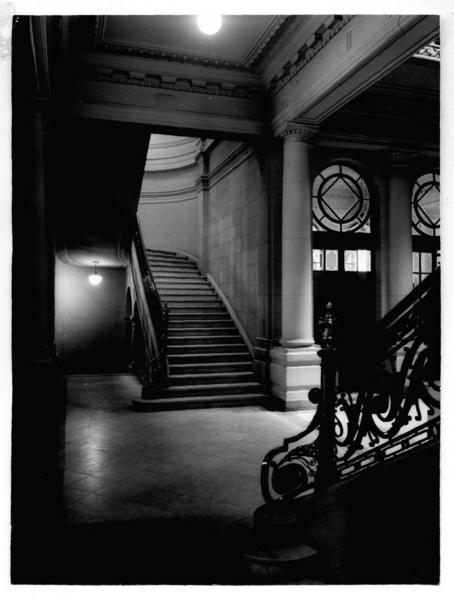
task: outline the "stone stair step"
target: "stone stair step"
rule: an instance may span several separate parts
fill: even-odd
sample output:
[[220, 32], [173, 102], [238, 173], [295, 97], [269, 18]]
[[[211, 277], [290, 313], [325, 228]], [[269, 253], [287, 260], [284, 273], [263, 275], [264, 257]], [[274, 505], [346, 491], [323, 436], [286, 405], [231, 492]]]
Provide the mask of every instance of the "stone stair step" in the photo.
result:
[[201, 333], [217, 329], [232, 330], [237, 331], [232, 319], [191, 319], [182, 320], [177, 318], [169, 320], [169, 329], [184, 332], [189, 329], [200, 330]]
[[268, 397], [264, 394], [260, 393], [257, 394], [252, 393], [248, 394], [233, 394], [230, 396], [218, 396], [182, 397], [170, 399], [133, 399], [132, 403], [135, 410], [143, 411], [178, 410], [185, 409], [208, 408], [220, 408], [230, 406], [246, 406], [259, 405], [267, 401]]
[[220, 299], [214, 291], [210, 290], [208, 292], [195, 290], [197, 291], [191, 291], [191, 293], [184, 292], [180, 293], [176, 292], [168, 293], [160, 293], [161, 298], [165, 301], [180, 302], [196, 302], [201, 301], [206, 302], [215, 301], [220, 302]]
[[246, 382], [210, 383], [212, 382], [186, 385], [170, 385], [160, 391], [159, 398], [166, 398], [189, 397], [194, 396], [198, 397], [206, 395], [214, 395], [218, 396], [227, 395], [231, 395], [237, 393], [258, 393], [262, 391], [261, 385], [255, 382]]
[[182, 281], [171, 283], [164, 283], [155, 279], [156, 285], [161, 293], [172, 293], [176, 291], [183, 293], [191, 292], [195, 290], [199, 291], [213, 291], [213, 289], [208, 282], [190, 282]]
[[170, 273], [164, 270], [162, 271], [158, 271], [154, 270], [153, 273], [154, 278], [156, 282], [160, 281], [164, 282], [173, 280], [178, 283], [179, 282], [188, 282], [192, 280], [197, 281], [205, 281], [205, 277], [197, 273], [193, 273], [185, 271], [178, 274]]
[[150, 249], [148, 248], [144, 251], [146, 251], [147, 255], [154, 255], [173, 256], [181, 256], [175, 252], [157, 249]]
[[171, 256], [159, 255], [147, 253], [147, 257], [149, 261], [159, 261], [173, 263], [189, 263], [194, 264], [194, 261], [190, 260], [188, 257], [184, 257], [175, 255]]
[[176, 270], [180, 270], [184, 272], [188, 269], [198, 271], [197, 267], [194, 263], [187, 261], [180, 261], [182, 262], [174, 261], [172, 262], [159, 259], [149, 259], [148, 261], [151, 269], [158, 268], [162, 270], [167, 269], [173, 272]]
[[197, 335], [210, 337], [230, 335], [238, 335], [236, 327], [233, 324], [229, 327], [217, 327], [212, 325], [205, 327], [176, 327], [169, 324], [168, 332], [169, 336], [183, 336], [187, 335], [192, 336]]
[[231, 352], [223, 352], [221, 351], [217, 352], [213, 351], [207, 352], [205, 347], [204, 351], [198, 347], [201, 351], [197, 353], [185, 353], [183, 352], [175, 354], [169, 351], [168, 355], [169, 367], [172, 369], [173, 365], [182, 364], [189, 364], [200, 363], [204, 364], [208, 363], [231, 362], [249, 361], [252, 359], [248, 351]]
[[209, 311], [203, 312], [195, 310], [189, 312], [185, 312], [184, 309], [175, 309], [169, 316], [169, 323], [173, 323], [175, 324], [179, 323], [183, 324], [188, 323], [200, 324], [205, 326], [205, 323], [233, 322], [229, 314], [225, 309], [222, 312], [220, 308], [217, 312]]
[[186, 267], [171, 267], [159, 265], [150, 265], [150, 270], [154, 276], [164, 274], [174, 277], [179, 277], [185, 275], [190, 275], [193, 277], [199, 274], [199, 271], [194, 266], [190, 265]]
[[219, 301], [218, 303], [214, 302], [209, 303], [207, 302], [192, 302], [189, 304], [185, 304], [182, 302], [178, 303], [178, 302], [173, 301], [168, 303], [168, 308], [172, 310], [173, 313], [178, 315], [193, 312], [202, 312], [209, 313], [224, 313], [228, 315], [227, 311]]
[[152, 253], [153, 252], [147, 252], [146, 254], [149, 260], [175, 261], [183, 262], [191, 262], [189, 263], [195, 264], [193, 260], [186, 256], [178, 255], [174, 255], [168, 254], [168, 255]]
[[168, 335], [168, 347], [171, 347], [185, 345], [211, 345], [209, 346], [217, 345], [232, 344], [243, 345], [244, 343], [242, 337], [238, 335], [212, 336], [194, 336], [190, 335], [180, 336]]
[[169, 255], [159, 254], [147, 252], [146, 253], [148, 260], [160, 260], [164, 262], [190, 262], [192, 265], [195, 262], [185, 256], [175, 255]]
[[231, 352], [234, 353], [244, 351], [245, 346], [244, 342], [239, 344], [181, 344], [177, 345], [173, 344], [168, 344], [168, 352], [170, 355], [177, 354], [193, 354], [206, 353], [210, 351], [218, 354]]
[[169, 379], [170, 386], [186, 386], [209, 383], [210, 384], [230, 383], [251, 382], [255, 383], [255, 373], [252, 371], [245, 371], [219, 372], [215, 371], [210, 373], [172, 374]]
[[171, 375], [176, 374], [174, 375], [213, 373], [221, 372], [224, 373], [244, 372], [252, 368], [252, 364], [250, 360], [249, 361], [235, 362], [224, 362], [202, 363], [174, 364], [169, 366], [169, 371]]

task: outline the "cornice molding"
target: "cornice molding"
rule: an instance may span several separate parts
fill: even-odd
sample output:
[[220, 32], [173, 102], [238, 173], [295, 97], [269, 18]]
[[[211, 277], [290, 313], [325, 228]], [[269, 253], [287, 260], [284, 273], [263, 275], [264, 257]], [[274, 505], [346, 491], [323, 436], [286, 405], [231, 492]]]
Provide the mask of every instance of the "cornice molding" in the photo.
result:
[[199, 190], [197, 185], [195, 182], [194, 186], [182, 189], [169, 191], [145, 192], [141, 192], [139, 199], [139, 204], [165, 204], [175, 202], [180, 202], [189, 201], [197, 199]]
[[74, 68], [73, 72], [75, 79], [153, 88], [218, 96], [251, 99], [263, 99], [265, 94], [264, 89], [255, 86], [237, 85], [230, 83], [214, 81], [210, 79], [205, 80], [175, 77], [141, 72], [137, 72], [91, 67], [85, 65]]
[[310, 40], [306, 41], [299, 49], [295, 58], [287, 62], [278, 73], [271, 79], [268, 89], [269, 93], [273, 96], [289, 84], [298, 73], [327, 45], [329, 41], [347, 25], [353, 17], [353, 15], [333, 15], [333, 20], [328, 25], [324, 25], [315, 32]]
[[149, 176], [165, 174], [178, 173], [185, 171], [192, 170], [198, 167], [198, 161], [193, 162], [179, 167], [175, 167], [166, 169], [152, 169], [145, 167], [144, 174]]
[[260, 39], [248, 56], [245, 62], [249, 68], [260, 61], [273, 43], [276, 37], [276, 35], [280, 30], [289, 17], [287, 16], [277, 16], [271, 24], [264, 35]]
[[276, 16], [264, 33], [258, 40], [255, 45], [243, 61], [239, 60], [230, 60], [219, 58], [213, 58], [195, 54], [191, 54], [183, 52], [171, 51], [159, 48], [137, 46], [130, 44], [123, 44], [104, 41], [102, 38], [105, 21], [105, 16], [98, 15], [95, 19], [94, 26], [94, 46], [96, 50], [111, 53], [176, 62], [226, 69], [236, 71], [250, 71], [255, 63], [259, 61], [262, 54], [279, 31], [286, 20], [289, 16]]

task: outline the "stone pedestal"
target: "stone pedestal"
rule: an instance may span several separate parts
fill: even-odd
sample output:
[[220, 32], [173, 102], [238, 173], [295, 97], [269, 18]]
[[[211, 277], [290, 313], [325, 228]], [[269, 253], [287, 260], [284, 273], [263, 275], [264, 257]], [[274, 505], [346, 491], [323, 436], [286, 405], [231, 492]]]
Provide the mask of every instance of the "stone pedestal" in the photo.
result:
[[271, 390], [277, 401], [277, 407], [283, 410], [314, 410], [315, 406], [308, 400], [308, 394], [311, 388], [320, 386], [320, 359], [317, 354], [318, 347], [314, 346], [299, 348], [293, 348], [275, 347], [270, 353], [271, 360], [270, 373], [272, 384]]

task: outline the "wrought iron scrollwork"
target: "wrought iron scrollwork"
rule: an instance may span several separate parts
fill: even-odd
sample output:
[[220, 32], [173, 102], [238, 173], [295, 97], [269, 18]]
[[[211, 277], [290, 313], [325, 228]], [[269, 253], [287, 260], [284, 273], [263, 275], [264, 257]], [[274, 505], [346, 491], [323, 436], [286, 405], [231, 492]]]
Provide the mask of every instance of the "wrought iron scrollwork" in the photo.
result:
[[438, 269], [417, 287], [380, 322], [377, 329], [378, 346], [371, 357], [375, 364], [369, 384], [358, 389], [346, 390], [339, 387], [331, 391], [332, 381], [325, 381], [333, 375], [334, 345], [332, 307], [328, 306], [324, 319], [320, 321], [322, 345], [322, 390], [312, 390], [311, 396], [319, 405], [311, 423], [305, 431], [284, 441], [283, 445], [269, 452], [263, 460], [261, 478], [263, 495], [266, 501], [296, 497], [311, 491], [319, 485], [325, 485], [386, 461], [417, 446], [437, 440], [439, 433], [440, 387], [440, 305], [439, 298], [440, 276]]

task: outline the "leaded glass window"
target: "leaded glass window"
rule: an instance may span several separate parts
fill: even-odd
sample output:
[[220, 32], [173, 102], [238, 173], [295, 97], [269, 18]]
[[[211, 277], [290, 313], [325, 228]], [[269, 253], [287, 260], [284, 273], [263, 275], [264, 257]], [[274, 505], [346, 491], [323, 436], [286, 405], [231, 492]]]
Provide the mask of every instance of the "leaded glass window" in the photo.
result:
[[325, 168], [317, 176], [314, 181], [312, 198], [313, 214], [313, 231], [354, 232], [370, 233], [370, 197], [368, 188], [361, 175], [349, 167], [341, 164], [336, 164]]
[[417, 235], [434, 236], [439, 236], [440, 228], [440, 208], [439, 201], [440, 191], [439, 174], [432, 172], [420, 176], [416, 181], [413, 188], [412, 197], [412, 218], [413, 234]]

